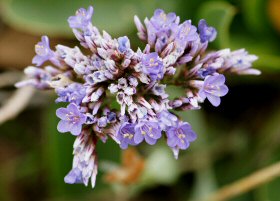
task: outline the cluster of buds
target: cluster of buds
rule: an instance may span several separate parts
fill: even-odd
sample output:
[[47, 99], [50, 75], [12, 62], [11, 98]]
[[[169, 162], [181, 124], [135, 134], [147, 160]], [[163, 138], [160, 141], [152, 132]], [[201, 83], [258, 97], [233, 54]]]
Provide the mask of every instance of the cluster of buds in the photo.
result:
[[[142, 51], [139, 47], [136, 52], [132, 48], [128, 36], [113, 38], [105, 31], [101, 33], [91, 22], [93, 7], [87, 9], [82, 8], [77, 11], [75, 16], [69, 17], [68, 22], [81, 46], [91, 51], [90, 55], [84, 55], [78, 47], [72, 48], [57, 44], [55, 51], [50, 49], [48, 36], [43, 36], [41, 41], [35, 47], [36, 55], [32, 61], [36, 66], [26, 67], [25, 72], [29, 79], [17, 83], [17, 87], [31, 85], [40, 89], [54, 89], [58, 96], [55, 102], [67, 102], [68, 106], [57, 110], [56, 115], [61, 119], [57, 127], [59, 132], [64, 133], [69, 132], [77, 137], [74, 146], [74, 157], [73, 168], [65, 178], [65, 183], [83, 183], [87, 185], [90, 177], [94, 188], [97, 171], [97, 158], [95, 149], [97, 141], [100, 140], [105, 143], [108, 138], [112, 138], [122, 149], [126, 149], [129, 145], [135, 146], [145, 142], [153, 146], [161, 137], [165, 140], [177, 159], [180, 150], [185, 150], [197, 137], [190, 124], [181, 120], [173, 111], [199, 109], [202, 102], [207, 99], [214, 106], [219, 106], [222, 97], [228, 93], [228, 88], [225, 84], [225, 78], [224, 73], [243, 74], [261, 74], [258, 70], [251, 68], [251, 63], [258, 58], [254, 55], [250, 55], [243, 49], [235, 51], [228, 49], [206, 53], [207, 45], [216, 38], [217, 33], [214, 27], [208, 26], [205, 20], [200, 20], [197, 28], [188, 19], [180, 24], [180, 18], [174, 13], [166, 13], [160, 9], [155, 10], [154, 14], [150, 19], [146, 18], [142, 24], [138, 16], [134, 18], [139, 38], [147, 44]], [[186, 90], [181, 96], [171, 100], [165, 89], [171, 85], [176, 86]], [[53, 65], [42, 66], [47, 61]]]

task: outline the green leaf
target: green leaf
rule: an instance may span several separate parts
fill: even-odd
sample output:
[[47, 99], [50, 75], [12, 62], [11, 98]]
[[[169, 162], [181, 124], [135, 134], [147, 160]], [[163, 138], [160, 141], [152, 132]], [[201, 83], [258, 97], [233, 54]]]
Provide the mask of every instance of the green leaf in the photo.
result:
[[267, 9], [265, 9], [267, 6], [267, 0], [243, 0], [242, 3], [242, 8], [243, 10], [242, 15], [243, 13], [245, 23], [249, 30], [253, 33], [258, 33], [256, 34], [262, 33], [262, 34], [270, 32], [269, 25], [267, 18]]
[[[93, 4], [95, 12], [93, 18], [93, 24], [97, 26], [101, 30], [105, 30], [114, 36], [121, 34], [127, 34], [133, 30], [133, 16], [137, 14], [141, 17], [148, 16], [152, 16], [153, 10], [159, 6], [159, 2], [155, 0], [144, 0], [140, 1], [134, 0], [129, 1], [121, 0], [116, 1], [112, 0], [103, 1], [101, 0], [70, 0], [66, 1], [62, 0], [5, 0], [2, 2], [3, 10], [2, 14], [5, 21], [16, 28], [26, 31], [42, 35], [43, 34], [59, 36], [72, 36], [71, 29], [68, 27], [67, 18], [75, 13], [76, 10], [81, 7], [87, 7]], [[164, 0], [160, 6], [164, 8], [168, 8], [167, 10], [174, 8], [175, 3], [172, 1]]]
[[230, 25], [236, 12], [236, 11], [235, 7], [230, 4], [226, 2], [218, 1], [210, 1], [212, 2], [207, 2], [201, 5], [201, 6], [197, 13], [197, 19], [206, 19], [207, 23], [211, 26], [215, 27], [217, 29], [218, 35], [217, 33], [217, 38], [214, 42], [214, 45], [220, 48], [224, 48], [229, 47], [229, 31]]
[[173, 99], [178, 98], [185, 95], [184, 89], [182, 87], [173, 85], [167, 85], [165, 90], [168, 95], [169, 93], [169, 99], [171, 100]]
[[141, 184], [151, 185], [156, 184], [164, 184], [166, 185], [171, 184], [175, 182], [179, 175], [178, 163], [177, 162], [174, 158], [174, 157], [170, 148], [164, 144], [164, 145], [155, 147], [147, 159], [145, 163], [145, 169], [141, 180]]

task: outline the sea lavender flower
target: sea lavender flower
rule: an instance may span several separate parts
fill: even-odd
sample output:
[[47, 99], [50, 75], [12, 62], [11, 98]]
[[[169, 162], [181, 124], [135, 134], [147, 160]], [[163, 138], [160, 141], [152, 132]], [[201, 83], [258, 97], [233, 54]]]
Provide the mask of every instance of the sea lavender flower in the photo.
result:
[[86, 94], [86, 90], [82, 84], [77, 83], [73, 83], [65, 87], [57, 88], [56, 91], [59, 97], [56, 100], [56, 102], [69, 102], [74, 103], [77, 105], [79, 105], [82, 101]]
[[161, 136], [161, 130], [158, 122], [147, 121], [143, 120], [144, 121], [140, 121], [135, 127], [135, 131], [134, 140], [136, 144], [138, 144], [142, 142], [145, 139], [146, 142], [151, 145], [154, 145], [156, 142]]
[[85, 8], [81, 8], [78, 10], [77, 11], [75, 16], [72, 16], [68, 18], [68, 22], [70, 27], [73, 28], [85, 30], [88, 26], [90, 24], [91, 20], [94, 10], [92, 6], [88, 6], [90, 7], [86, 10]]
[[82, 125], [86, 122], [86, 115], [80, 112], [76, 104], [72, 103], [68, 105], [67, 108], [60, 108], [56, 111], [56, 115], [61, 119], [57, 127], [58, 131], [63, 133], [68, 132], [72, 132], [70, 133], [74, 135], [78, 135], [80, 134], [82, 129]]
[[219, 75], [208, 76], [206, 77], [203, 85], [199, 92], [199, 96], [203, 99], [207, 98], [211, 103], [214, 106], [219, 106], [221, 101], [220, 98], [220, 97], [225, 96], [228, 92], [228, 87], [224, 84], [225, 82], [225, 78], [224, 76], [219, 74]]
[[170, 13], [166, 14], [163, 9], [156, 9], [153, 16], [150, 20], [151, 24], [157, 29], [155, 30], [160, 30], [169, 29], [171, 24], [175, 23], [177, 17], [175, 13]]
[[32, 63], [38, 66], [41, 66], [45, 61], [49, 60], [54, 57], [54, 53], [50, 48], [49, 44], [49, 40], [47, 36], [42, 36], [41, 41], [42, 42], [38, 42], [35, 46], [35, 51], [37, 55], [33, 57]]
[[[146, 18], [143, 25], [138, 16], [134, 16], [139, 38], [147, 44], [144, 49], [132, 50], [130, 39], [126, 36], [115, 38], [105, 31], [101, 32], [92, 23], [93, 8], [91, 5], [88, 9], [82, 8], [77, 11], [75, 16], [68, 17], [69, 25], [82, 47], [87, 48], [91, 53], [86, 55], [77, 47], [72, 48], [57, 44], [55, 51], [49, 48], [49, 40], [45, 35], [35, 48], [36, 54], [32, 62], [38, 67], [29, 66], [24, 71], [28, 78], [16, 84], [17, 88], [30, 85], [40, 89], [54, 89], [58, 96], [55, 102], [65, 102], [69, 105], [65, 108], [59, 108], [56, 113], [60, 120], [57, 128], [61, 133], [70, 132], [77, 137], [74, 144], [74, 155], [72, 168], [64, 179], [66, 183], [82, 183], [87, 186], [90, 179], [94, 188], [97, 171], [97, 154], [95, 149], [98, 139], [105, 143], [110, 137], [124, 149], [130, 146], [135, 146], [144, 141], [151, 145], [155, 144], [160, 138], [164, 138], [177, 159], [180, 150], [185, 150], [196, 139], [196, 135], [192, 129], [190, 124], [183, 122], [180, 116], [175, 114], [174, 110], [181, 111], [187, 111], [200, 108], [206, 97], [215, 107], [220, 104], [220, 97], [226, 95], [228, 91], [223, 73], [244, 74], [260, 74], [260, 71], [251, 68], [257, 56], [248, 54], [244, 49], [233, 51], [229, 49], [207, 52], [208, 43], [214, 40], [216, 36], [215, 28], [208, 26], [204, 19], [199, 22], [198, 28], [191, 24], [191, 20], [187, 20], [180, 23], [180, 18], [174, 13], [166, 13], [158, 8], [150, 19]], [[174, 98], [168, 94], [170, 84], [182, 89], [183, 93]], [[41, 66], [45, 61], [50, 61], [54, 66]]]
[[211, 41], [215, 40], [217, 33], [216, 29], [213, 27], [208, 26], [206, 22], [207, 21], [203, 19], [199, 21], [198, 28], [200, 39], [202, 43], [207, 42], [205, 41], [213, 42]]
[[163, 77], [164, 72], [163, 71], [163, 65], [162, 61], [156, 52], [155, 52], [144, 55], [143, 56], [141, 62], [141, 64], [143, 72], [144, 73], [150, 76], [151, 80], [154, 81], [162, 79]]
[[176, 45], [182, 49], [185, 49], [188, 43], [194, 41], [198, 38], [197, 29], [195, 26], [191, 25], [191, 21], [189, 19], [179, 26], [179, 27], [175, 40]]
[[[188, 148], [190, 144], [190, 142], [194, 141], [197, 137], [196, 135], [189, 124], [186, 122], [177, 122], [177, 125], [168, 127], [166, 132], [167, 136], [167, 144], [173, 149], [182, 149], [184, 150]], [[175, 157], [177, 157], [176, 154]]]
[[35, 87], [39, 89], [46, 89], [50, 87], [49, 82], [51, 81], [52, 77], [52, 75], [46, 70], [45, 70], [31, 66], [28, 66], [24, 71], [24, 72], [27, 76], [29, 79], [17, 83], [16, 86], [18, 87], [22, 87], [30, 85]]
[[118, 49], [121, 53], [125, 53], [129, 48], [130, 50], [130, 42], [127, 36], [122, 37], [118, 38]]
[[128, 146], [128, 144], [132, 145], [136, 145], [135, 140], [134, 142], [135, 128], [135, 124], [126, 122], [124, 122], [120, 127], [117, 133], [117, 138], [118, 138], [120, 142], [120, 146], [122, 149], [126, 149]]
[[232, 73], [243, 74], [253, 74], [258, 75], [261, 73], [260, 71], [256, 69], [252, 69], [251, 66], [252, 62], [256, 61], [259, 58], [255, 55], [249, 55], [247, 51], [245, 49], [242, 49], [234, 51], [229, 55], [228, 56], [226, 61], [228, 66], [229, 65], [230, 66], [230, 70]]

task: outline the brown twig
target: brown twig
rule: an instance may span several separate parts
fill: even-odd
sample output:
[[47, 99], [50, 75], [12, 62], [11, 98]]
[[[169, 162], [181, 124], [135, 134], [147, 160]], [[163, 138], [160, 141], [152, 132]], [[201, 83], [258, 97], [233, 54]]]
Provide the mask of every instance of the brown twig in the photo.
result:
[[35, 90], [31, 87], [25, 87], [23, 88], [17, 89], [10, 99], [8, 99], [6, 103], [0, 109], [0, 125], [6, 121], [11, 119], [18, 115], [27, 105], [29, 101], [34, 93]]
[[267, 183], [276, 178], [280, 176], [280, 162], [277, 162], [277, 163], [257, 171], [246, 177], [226, 186], [215, 192], [211, 195], [206, 198], [201, 200], [202, 201], [225, 201], [230, 199], [236, 196], [249, 191], [263, 184]]

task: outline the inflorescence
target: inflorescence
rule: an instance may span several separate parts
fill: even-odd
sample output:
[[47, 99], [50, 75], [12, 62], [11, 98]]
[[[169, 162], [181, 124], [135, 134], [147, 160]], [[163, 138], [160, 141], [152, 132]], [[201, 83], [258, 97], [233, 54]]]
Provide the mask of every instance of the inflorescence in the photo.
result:
[[[226, 49], [206, 53], [207, 45], [216, 38], [217, 33], [214, 27], [208, 26], [205, 20], [200, 20], [197, 28], [188, 19], [180, 24], [180, 18], [174, 13], [166, 13], [160, 9], [155, 10], [154, 14], [150, 19], [145, 18], [143, 25], [138, 17], [134, 18], [139, 37], [146, 45], [143, 51], [139, 48], [135, 51], [131, 49], [129, 37], [125, 36], [114, 39], [105, 31], [101, 32], [92, 24], [93, 6], [87, 9], [82, 8], [76, 11], [76, 15], [68, 18], [69, 25], [82, 46], [92, 52], [90, 55], [84, 55], [78, 47], [72, 48], [57, 44], [55, 51], [50, 49], [48, 36], [43, 36], [41, 41], [35, 46], [36, 55], [31, 62], [37, 66], [28, 66], [24, 72], [30, 78], [16, 84], [17, 87], [31, 85], [39, 89], [54, 89], [58, 96], [55, 102], [67, 102], [68, 106], [57, 110], [56, 115], [61, 119], [57, 127], [58, 131], [62, 133], [69, 132], [77, 137], [74, 146], [73, 168], [65, 177], [65, 183], [83, 183], [87, 185], [91, 177], [92, 188], [94, 187], [97, 173], [97, 156], [95, 147], [98, 139], [105, 143], [108, 138], [112, 138], [122, 149], [126, 149], [128, 145], [137, 146], [144, 141], [153, 146], [160, 138], [164, 138], [174, 154], [177, 159], [180, 149], [185, 151], [197, 136], [188, 122], [184, 122], [171, 111], [177, 110], [182, 111], [200, 109], [200, 105], [206, 98], [214, 106], [219, 106], [222, 97], [228, 93], [228, 88], [225, 84], [225, 78], [224, 73], [241, 74], [260, 74], [260, 71], [251, 68], [251, 64], [258, 58], [254, 55], [250, 55], [243, 49], [233, 51]], [[165, 90], [168, 85], [173, 85], [184, 89], [186, 94], [171, 100]], [[116, 100], [118, 107], [112, 107], [112, 103]], [[53, 64], [41, 67], [47, 61]]]

